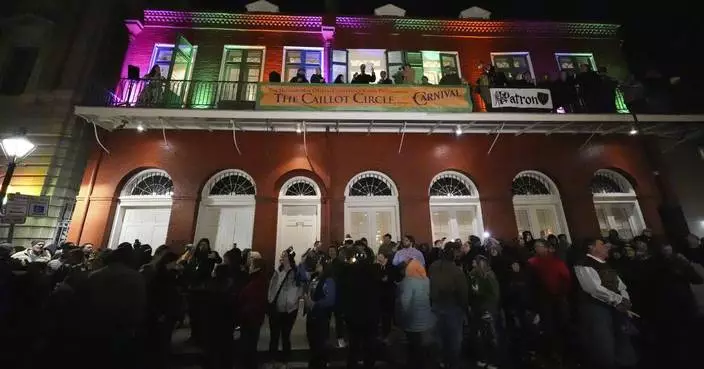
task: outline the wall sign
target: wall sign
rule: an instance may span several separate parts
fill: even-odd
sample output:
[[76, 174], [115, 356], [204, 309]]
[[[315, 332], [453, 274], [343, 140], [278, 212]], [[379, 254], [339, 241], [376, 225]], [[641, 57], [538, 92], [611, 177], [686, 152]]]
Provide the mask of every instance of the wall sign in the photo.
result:
[[257, 103], [257, 110], [322, 110], [355, 111], [422, 111], [445, 112], [472, 112], [472, 105], [468, 88], [464, 86], [408, 85], [304, 84], [282, 84], [259, 84]]
[[552, 109], [553, 105], [550, 90], [546, 89], [530, 88], [491, 88], [490, 90], [492, 105], [493, 108], [505, 108], [509, 107], [516, 108], [547, 109]]

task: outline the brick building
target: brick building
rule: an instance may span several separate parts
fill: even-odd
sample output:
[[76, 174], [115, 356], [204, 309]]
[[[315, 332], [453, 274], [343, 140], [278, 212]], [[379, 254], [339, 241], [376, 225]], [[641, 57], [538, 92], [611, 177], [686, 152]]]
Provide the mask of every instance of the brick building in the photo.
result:
[[[276, 14], [267, 2], [257, 2], [252, 13], [239, 14], [146, 10], [142, 19], [125, 21], [131, 35], [118, 85], [76, 107], [76, 114], [102, 129], [86, 167], [68, 239], [110, 247], [136, 239], [149, 244], [186, 243], [207, 236], [220, 252], [233, 244], [262, 251], [267, 258], [292, 244], [302, 252], [316, 239], [327, 243], [342, 239], [346, 233], [378, 243], [383, 234], [413, 234], [419, 241], [489, 234], [509, 240], [525, 229], [538, 233], [564, 233], [573, 239], [616, 229], [628, 238], [646, 227], [665, 232], [658, 210], [670, 193], [656, 148], [658, 137], [674, 132], [685, 133], [697, 116], [640, 115], [637, 135], [627, 134], [636, 129], [631, 114], [486, 113], [474, 92], [465, 111], [429, 111], [368, 109], [362, 104], [350, 109], [266, 109], [254, 104], [272, 70], [288, 80], [302, 67], [309, 78], [318, 67], [328, 82], [340, 75], [349, 81], [361, 64], [394, 74], [402, 64], [411, 64], [418, 81], [425, 75], [435, 85], [448, 67], [466, 81], [478, 80], [480, 63], [490, 63], [507, 74], [524, 74], [536, 79], [587, 64], [607, 67], [611, 76], [622, 79], [629, 74], [619, 51], [618, 26], [610, 24], [500, 21], [467, 19], [435, 20], [387, 16], [303, 16]], [[158, 105], [145, 103], [150, 81], [137, 79], [158, 64], [165, 82]], [[335, 95], [339, 85], [322, 85], [318, 92]]]

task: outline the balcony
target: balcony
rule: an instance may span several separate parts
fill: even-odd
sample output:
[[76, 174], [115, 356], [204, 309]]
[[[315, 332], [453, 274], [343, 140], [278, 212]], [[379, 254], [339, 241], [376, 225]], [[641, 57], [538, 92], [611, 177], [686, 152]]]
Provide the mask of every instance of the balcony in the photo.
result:
[[[321, 85], [263, 84], [252, 82], [182, 80], [140, 80], [122, 79], [114, 90], [96, 88], [87, 92], [83, 104], [75, 109], [77, 115], [108, 130], [141, 126], [148, 129], [190, 129], [292, 132], [304, 130], [312, 132], [346, 132], [471, 133], [542, 133], [547, 135], [557, 133], [584, 134], [627, 134], [637, 132], [679, 139], [695, 137], [701, 133], [704, 115], [646, 114], [619, 114], [615, 113], [587, 114], [557, 114], [548, 109], [523, 109], [513, 108], [495, 109], [491, 112], [478, 112], [483, 104], [481, 99], [472, 86], [374, 85], [326, 84]], [[436, 96], [444, 95], [456, 98], [450, 104], [433, 107], [404, 104], [390, 98], [386, 101], [383, 97], [395, 95], [404, 90], [440, 91]], [[289, 90], [314, 89], [320, 98], [320, 104], [314, 106], [289, 99], [288, 94], [276, 93], [283, 88]], [[373, 91], [371, 100], [356, 100], [351, 104], [355, 91]]]

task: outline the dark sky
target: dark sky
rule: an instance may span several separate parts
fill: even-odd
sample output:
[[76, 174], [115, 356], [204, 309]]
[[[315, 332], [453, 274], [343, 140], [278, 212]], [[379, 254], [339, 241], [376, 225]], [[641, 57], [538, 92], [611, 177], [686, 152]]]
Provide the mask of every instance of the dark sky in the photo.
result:
[[[694, 55], [704, 41], [698, 13], [693, 9], [691, 0], [670, 0], [663, 2], [628, 0], [493, 0], [454, 1], [450, 0], [336, 0], [340, 14], [361, 15], [371, 15], [376, 7], [391, 3], [406, 9], [408, 17], [435, 18], [457, 18], [460, 11], [473, 6], [479, 6], [492, 12], [492, 19], [550, 20], [608, 22], [623, 24], [624, 51], [633, 71], [638, 73], [651, 66], [655, 66], [666, 74], [686, 75], [692, 73], [701, 74], [698, 59]], [[255, 0], [152, 0], [151, 2], [164, 4], [163, 8], [175, 8], [179, 3], [194, 9], [242, 12], [246, 4]], [[281, 12], [299, 14], [324, 14], [326, 0], [268, 0], [280, 6]], [[160, 7], [157, 3], [151, 6]]]

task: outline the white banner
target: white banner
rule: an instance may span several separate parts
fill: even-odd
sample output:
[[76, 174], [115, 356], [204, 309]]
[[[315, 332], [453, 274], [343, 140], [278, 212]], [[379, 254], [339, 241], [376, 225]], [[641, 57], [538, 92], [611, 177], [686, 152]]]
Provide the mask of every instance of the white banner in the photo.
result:
[[492, 107], [495, 108], [504, 108], [508, 107], [519, 108], [553, 109], [553, 105], [550, 90], [546, 89], [530, 88], [490, 88]]

